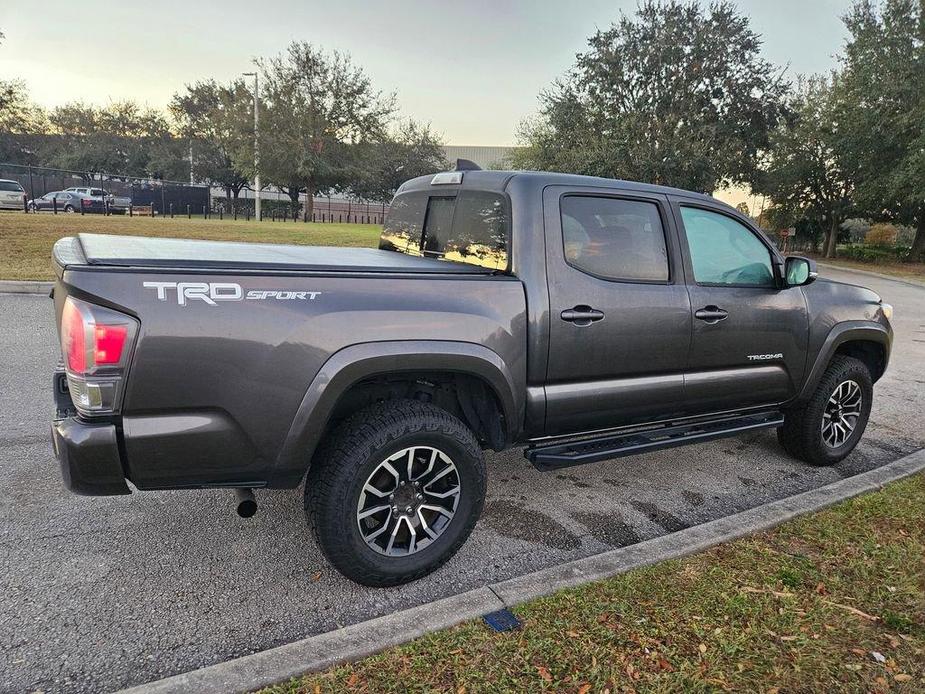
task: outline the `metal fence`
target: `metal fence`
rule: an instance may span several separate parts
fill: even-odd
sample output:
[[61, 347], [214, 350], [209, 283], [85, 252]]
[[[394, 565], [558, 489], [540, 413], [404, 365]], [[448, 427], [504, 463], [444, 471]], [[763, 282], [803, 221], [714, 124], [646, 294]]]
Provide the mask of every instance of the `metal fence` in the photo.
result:
[[18, 181], [24, 188], [29, 199], [36, 199], [48, 193], [75, 187], [96, 187], [101, 188], [116, 196], [130, 198], [134, 207], [150, 207], [155, 214], [165, 214], [171, 205], [182, 210], [188, 205], [197, 210], [210, 203], [210, 186], [101, 173], [90, 174], [83, 172], [52, 168], [0, 163], [0, 178]]
[[[104, 173], [89, 173], [56, 168], [0, 163], [0, 178], [18, 181], [23, 187], [29, 199], [39, 198], [47, 193], [59, 191], [72, 187], [99, 187], [117, 196], [130, 198], [134, 207], [143, 207], [152, 214], [175, 217], [180, 216], [201, 216], [207, 218], [253, 219], [255, 215], [255, 194], [251, 188], [244, 188], [236, 198], [228, 198], [223, 188], [208, 185]], [[375, 203], [343, 197], [314, 197], [313, 212], [310, 219], [305, 212], [305, 196], [300, 194], [298, 203], [294, 203], [289, 196], [275, 189], [261, 190], [261, 213], [263, 220], [278, 221], [306, 221], [381, 225], [389, 206], [382, 203]]]

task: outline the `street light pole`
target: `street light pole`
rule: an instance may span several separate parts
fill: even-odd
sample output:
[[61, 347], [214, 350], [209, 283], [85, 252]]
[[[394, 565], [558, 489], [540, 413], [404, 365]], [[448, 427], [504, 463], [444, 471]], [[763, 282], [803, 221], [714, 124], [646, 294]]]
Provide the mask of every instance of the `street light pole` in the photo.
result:
[[254, 179], [255, 191], [255, 216], [258, 221], [262, 221], [261, 210], [261, 193], [259, 158], [259, 95], [258, 72], [243, 73], [244, 76], [253, 76], [254, 80], [253, 103], [254, 119], [254, 161], [255, 175]]

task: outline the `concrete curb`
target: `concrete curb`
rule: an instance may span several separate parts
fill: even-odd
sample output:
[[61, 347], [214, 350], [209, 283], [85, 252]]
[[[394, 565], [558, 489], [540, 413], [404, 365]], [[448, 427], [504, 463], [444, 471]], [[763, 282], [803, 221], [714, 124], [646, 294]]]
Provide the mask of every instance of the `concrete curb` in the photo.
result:
[[265, 651], [125, 690], [133, 694], [204, 693], [246, 692], [288, 680], [309, 671], [321, 670], [343, 662], [357, 660], [423, 635], [504, 608], [503, 602], [487, 587], [478, 589], [367, 621]]
[[838, 502], [867, 492], [879, 490], [886, 484], [925, 470], [925, 448], [887, 465], [816, 489], [644, 542], [581, 559], [322, 634], [247, 656], [124, 690], [119, 694], [171, 694], [185, 692], [248, 692], [338, 664], [357, 660], [437, 630], [567, 588], [602, 579], [664, 560], [688, 555], [717, 544], [768, 529], [801, 515], [820, 510]]
[[13, 280], [0, 280], [0, 294], [4, 293], [19, 294], [43, 294], [47, 296], [53, 287], [53, 282], [45, 281], [33, 281], [27, 280], [23, 281]]
[[854, 273], [893, 281], [915, 287], [925, 289], [925, 282], [919, 281], [871, 271], [858, 269], [851, 267], [840, 266], [836, 264], [817, 262], [818, 267], [827, 269], [831, 269], [848, 273]]
[[769, 529], [796, 517], [823, 509], [840, 501], [868, 492], [880, 489], [886, 484], [925, 470], [925, 448], [877, 469], [812, 490], [650, 540], [546, 569], [495, 584], [490, 587], [508, 605], [524, 602], [567, 588], [598, 580], [667, 559], [687, 556], [717, 544]]

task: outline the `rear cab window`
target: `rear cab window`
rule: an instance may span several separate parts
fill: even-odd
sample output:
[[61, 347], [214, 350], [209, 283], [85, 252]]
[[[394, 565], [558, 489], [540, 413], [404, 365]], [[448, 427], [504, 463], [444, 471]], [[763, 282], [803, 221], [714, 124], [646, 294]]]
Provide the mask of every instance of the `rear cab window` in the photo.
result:
[[670, 278], [667, 245], [658, 205], [650, 201], [583, 195], [570, 195], [563, 198], [560, 207], [565, 258], [568, 264], [583, 272], [602, 279], [629, 282], [646, 282], [667, 283]]
[[506, 272], [509, 266], [510, 213], [506, 198], [499, 193], [474, 190], [432, 192], [418, 191], [401, 194], [394, 199], [384, 222], [379, 249], [452, 262], [469, 264]]

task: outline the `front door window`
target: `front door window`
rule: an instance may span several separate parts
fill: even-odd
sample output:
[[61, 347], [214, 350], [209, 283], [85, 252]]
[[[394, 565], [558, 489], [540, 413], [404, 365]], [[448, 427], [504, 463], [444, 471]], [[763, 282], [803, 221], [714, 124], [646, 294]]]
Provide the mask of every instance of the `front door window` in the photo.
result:
[[695, 281], [700, 285], [723, 286], [774, 287], [774, 281], [769, 251], [751, 230], [731, 217], [704, 209], [681, 206], [681, 212], [686, 232]]

